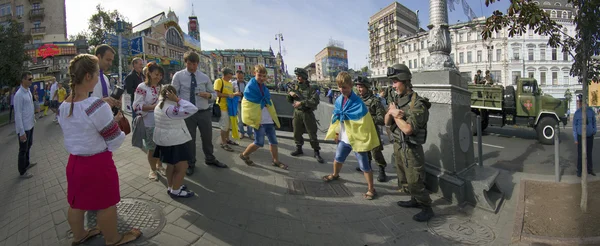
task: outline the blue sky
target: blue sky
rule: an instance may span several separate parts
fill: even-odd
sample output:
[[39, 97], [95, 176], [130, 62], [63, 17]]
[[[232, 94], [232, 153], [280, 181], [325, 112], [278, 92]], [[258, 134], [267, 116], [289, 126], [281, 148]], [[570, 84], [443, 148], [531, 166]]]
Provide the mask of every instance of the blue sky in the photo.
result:
[[[330, 38], [342, 41], [348, 52], [350, 68], [359, 68], [366, 65], [369, 46], [367, 24], [370, 16], [394, 1], [388, 0], [356, 0], [352, 1], [342, 0], [175, 0], [171, 1], [157, 0], [66, 0], [67, 14], [67, 27], [69, 36], [87, 28], [87, 21], [94, 12], [94, 6], [101, 2], [106, 9], [117, 9], [126, 16], [134, 25], [162, 11], [167, 12], [170, 8], [178, 15], [182, 29], [187, 32], [187, 18], [192, 12], [192, 2], [194, 6], [194, 11], [199, 20], [203, 50], [243, 48], [248, 49], [253, 48], [267, 50], [271, 46], [276, 53], [279, 48], [274, 34], [282, 33], [284, 37], [282, 48], [289, 72], [295, 67], [304, 66], [314, 61], [314, 56], [326, 46]], [[499, 9], [504, 12], [509, 4], [509, 0], [504, 0], [486, 7], [485, 0], [466, 0], [477, 16], [490, 16], [494, 10]], [[412, 1], [400, 0], [399, 3], [414, 11], [418, 10], [421, 26], [424, 30], [429, 22], [428, 18], [429, 0]], [[450, 23], [468, 21], [459, 3], [450, 14]]]

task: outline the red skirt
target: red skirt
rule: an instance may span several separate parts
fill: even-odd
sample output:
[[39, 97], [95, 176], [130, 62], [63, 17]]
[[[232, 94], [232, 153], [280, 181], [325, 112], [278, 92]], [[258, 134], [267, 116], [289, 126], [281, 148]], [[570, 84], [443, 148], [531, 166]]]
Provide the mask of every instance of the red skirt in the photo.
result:
[[117, 204], [120, 200], [119, 180], [117, 170], [113, 160], [111, 152], [106, 151], [101, 153], [90, 156], [82, 156], [70, 155], [66, 169], [67, 185], [67, 198], [71, 208], [83, 210], [100, 210], [105, 209]]

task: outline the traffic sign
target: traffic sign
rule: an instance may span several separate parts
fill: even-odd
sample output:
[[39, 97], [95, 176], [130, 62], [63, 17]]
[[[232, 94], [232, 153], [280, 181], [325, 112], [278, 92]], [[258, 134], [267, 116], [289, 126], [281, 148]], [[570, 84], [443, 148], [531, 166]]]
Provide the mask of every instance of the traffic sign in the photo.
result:
[[139, 54], [144, 53], [144, 46], [143, 37], [136, 37], [131, 40], [131, 55], [135, 55]]

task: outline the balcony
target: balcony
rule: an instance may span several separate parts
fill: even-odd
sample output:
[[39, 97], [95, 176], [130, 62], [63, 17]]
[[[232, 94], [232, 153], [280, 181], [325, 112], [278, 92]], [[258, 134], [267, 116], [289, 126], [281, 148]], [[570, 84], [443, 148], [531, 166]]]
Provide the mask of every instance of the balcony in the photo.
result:
[[46, 33], [45, 27], [33, 27], [35, 28], [31, 28], [31, 35], [40, 35], [45, 34], [45, 31]]
[[43, 19], [45, 15], [44, 10], [44, 8], [41, 8], [37, 9], [32, 9], [30, 12], [29, 18], [30, 20], [37, 19]]

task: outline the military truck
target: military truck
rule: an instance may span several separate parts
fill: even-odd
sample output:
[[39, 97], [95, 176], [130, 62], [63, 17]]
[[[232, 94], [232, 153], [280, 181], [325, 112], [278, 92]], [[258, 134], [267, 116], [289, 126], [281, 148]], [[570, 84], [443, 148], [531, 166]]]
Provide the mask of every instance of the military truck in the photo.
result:
[[537, 133], [537, 137], [540, 143], [550, 145], [554, 144], [554, 127], [561, 121], [566, 126], [568, 119], [566, 115], [567, 109], [567, 101], [563, 99], [558, 99], [551, 96], [543, 94], [539, 88], [536, 80], [532, 78], [522, 78], [517, 80], [516, 86], [483, 85], [469, 84], [468, 89], [471, 93], [471, 108], [473, 119], [472, 129], [475, 136], [477, 134], [476, 127], [476, 116], [481, 115], [482, 132], [489, 126], [496, 126], [503, 127], [508, 125], [518, 127], [523, 127], [534, 128]]

